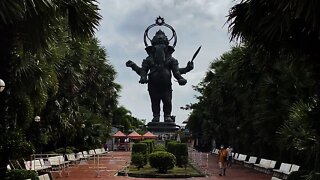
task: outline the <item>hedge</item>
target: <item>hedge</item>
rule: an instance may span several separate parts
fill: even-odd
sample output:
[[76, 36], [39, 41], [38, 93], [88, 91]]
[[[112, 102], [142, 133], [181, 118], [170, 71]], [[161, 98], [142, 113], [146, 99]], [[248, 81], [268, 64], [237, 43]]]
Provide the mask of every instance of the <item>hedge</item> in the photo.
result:
[[145, 143], [135, 143], [134, 145], [133, 143], [132, 150], [133, 155], [134, 153], [138, 153], [147, 154], [148, 152], [147, 148], [147, 144]]
[[135, 154], [139, 154], [138, 153], [143, 155], [143, 163], [146, 164], [147, 164], [148, 158], [147, 159], [148, 155], [148, 151], [147, 144], [145, 143], [135, 143], [134, 145], [133, 143], [132, 150], [132, 154], [131, 161], [133, 161], [133, 158]]
[[7, 171], [6, 174], [6, 180], [23, 180], [25, 179], [38, 180], [38, 176], [37, 172], [31, 170], [21, 169], [15, 169], [13, 170]]
[[140, 142], [141, 143], [146, 143], [148, 148], [148, 152], [149, 154], [153, 152], [154, 150], [155, 144], [154, 140], [145, 140]]
[[175, 165], [176, 161], [176, 157], [171, 153], [163, 151], [156, 151], [158, 152], [151, 153], [149, 156], [149, 162], [151, 167], [158, 169], [158, 172], [161, 173], [167, 173], [167, 170], [173, 169]]
[[144, 154], [140, 153], [133, 153], [131, 159], [131, 163], [137, 167], [139, 171], [140, 168], [144, 168], [142, 167], [147, 164], [146, 159]]
[[162, 144], [157, 144], [154, 149], [154, 152], [159, 151], [166, 151], [166, 149], [164, 145]]
[[188, 163], [188, 150], [187, 145], [186, 143], [172, 142], [168, 142], [167, 147], [167, 151], [175, 155], [176, 159], [177, 163], [176, 161], [177, 166], [182, 167], [186, 167], [186, 166]]

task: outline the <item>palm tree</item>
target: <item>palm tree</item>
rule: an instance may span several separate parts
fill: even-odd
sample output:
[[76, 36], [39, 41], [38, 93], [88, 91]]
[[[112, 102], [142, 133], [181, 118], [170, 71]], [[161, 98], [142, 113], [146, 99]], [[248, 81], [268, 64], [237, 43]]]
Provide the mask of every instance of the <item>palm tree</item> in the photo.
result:
[[278, 51], [280, 49], [284, 49], [291, 52], [299, 51], [303, 54], [308, 53], [317, 53], [320, 45], [320, 41], [318, 38], [320, 34], [319, 30], [320, 22], [318, 11], [320, 6], [320, 2], [316, 1], [310, 1], [288, 0], [283, 1], [269, 0], [244, 0], [230, 9], [228, 22], [230, 23], [229, 30], [230, 30], [232, 39], [241, 38], [244, 42], [248, 42], [253, 45], [268, 47], [267, 49]]
[[287, 119], [281, 127], [278, 132], [279, 136], [279, 143], [286, 144], [288, 145], [285, 148], [289, 151], [293, 151], [298, 158], [296, 158], [303, 167], [310, 170], [308, 178], [313, 179], [318, 179], [319, 177], [320, 163], [319, 165], [320, 155], [320, 138], [316, 123], [319, 124], [317, 118], [319, 114], [318, 107], [319, 106], [318, 101], [319, 103], [318, 97], [313, 97], [305, 102], [301, 100], [297, 102], [291, 107], [289, 119]]
[[[53, 68], [46, 68], [46, 62], [37, 67], [33, 64], [38, 64], [44, 52], [49, 49], [49, 44], [56, 40], [54, 37], [61, 30], [58, 25], [66, 22], [69, 28], [67, 32], [74, 38], [78, 37], [82, 38], [92, 36], [100, 18], [98, 11], [96, 0], [56, 0], [52, 1], [46, 0], [5, 0], [0, 2], [0, 38], [2, 41], [0, 45], [0, 76], [6, 83], [6, 91], [0, 94], [0, 113], [3, 118], [0, 124], [0, 131], [5, 135], [8, 131], [12, 131], [15, 126], [12, 122], [17, 122], [17, 112], [13, 110], [16, 104], [15, 100], [20, 98], [23, 107], [27, 107], [24, 119], [29, 119], [33, 117], [33, 113], [37, 113], [46, 102], [46, 90], [51, 86], [54, 90], [55, 76], [49, 79], [50, 85], [44, 86], [45, 82], [43, 77], [53, 72]], [[0, 177], [4, 177], [9, 156], [0, 150], [2, 157], [0, 163]], [[26, 82], [26, 77], [31, 78], [32, 83]], [[43, 76], [44, 71], [48, 70], [47, 74]], [[21, 87], [26, 87], [23, 93]], [[31, 108], [39, 108], [37, 111]], [[30, 97], [33, 97], [32, 101]]]
[[[280, 145], [286, 145], [297, 157], [300, 152], [306, 157], [311, 155], [313, 159], [317, 159], [318, 154], [297, 150], [298, 146], [297, 142], [291, 142], [294, 140], [300, 142], [306, 142], [310, 136], [301, 135], [299, 138], [295, 137], [300, 134], [295, 131], [295, 124], [304, 124], [307, 118], [308, 124], [311, 124], [311, 128], [306, 126], [300, 127], [309, 135], [319, 136], [320, 132], [320, 126], [317, 120], [309, 116], [305, 116], [297, 118], [292, 118], [293, 111], [297, 112], [299, 108], [302, 114], [304, 109], [314, 97], [319, 97], [320, 93], [320, 63], [318, 60], [320, 56], [319, 50], [320, 44], [319, 33], [319, 28], [320, 24], [318, 12], [320, 5], [318, 1], [307, 1], [287, 0], [283, 1], [251, 0], [244, 0], [232, 8], [230, 12], [228, 21], [230, 24], [229, 29], [231, 33], [231, 39], [235, 39], [239, 38], [259, 51], [264, 47], [273, 58], [268, 59], [269, 63], [276, 65], [276, 64], [284, 66], [277, 69], [279, 75], [282, 73], [286, 75], [279, 78], [271, 77], [271, 79], [266, 81], [268, 86], [273, 85], [290, 85], [282, 89], [278, 88], [274, 89], [274, 92], [284, 97], [282, 101], [291, 106], [291, 115], [287, 117], [284, 126], [280, 131], [283, 139], [287, 139], [288, 143], [283, 143]], [[316, 163], [311, 166], [305, 166], [312, 172], [319, 172], [319, 165]], [[320, 110], [319, 106], [315, 105], [312, 109], [313, 114], [319, 114]], [[313, 144], [309, 149], [313, 149], [319, 145]], [[305, 90], [305, 94], [300, 92]], [[297, 147], [292, 148], [293, 145]], [[288, 140], [290, 138], [294, 139]]]

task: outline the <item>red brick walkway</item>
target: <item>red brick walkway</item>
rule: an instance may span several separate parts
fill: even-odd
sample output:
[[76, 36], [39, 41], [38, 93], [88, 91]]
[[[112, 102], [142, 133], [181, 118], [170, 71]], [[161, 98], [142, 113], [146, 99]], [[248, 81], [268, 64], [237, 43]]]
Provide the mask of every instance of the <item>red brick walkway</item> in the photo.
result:
[[[94, 160], [91, 160], [83, 164], [73, 166], [67, 169], [69, 175], [68, 177], [66, 172], [63, 172], [61, 178], [57, 173], [53, 173], [54, 179], [69, 180], [95, 180], [99, 179], [104, 180], [114, 179], [119, 180], [130, 180], [135, 179], [140, 180], [149, 179], [147, 178], [136, 178], [116, 176], [116, 173], [121, 169], [128, 163], [130, 162], [130, 152], [110, 152], [105, 156], [99, 159], [100, 163], [99, 171], [98, 172], [97, 161], [94, 165]], [[200, 180], [211, 179], [218, 180], [222, 179], [247, 180], [271, 180], [271, 175], [267, 175], [245, 167], [241, 165], [233, 165], [232, 168], [228, 168], [226, 172], [226, 176], [219, 177], [219, 172], [218, 165], [216, 162], [216, 156], [204, 153], [195, 152], [190, 154], [194, 160], [196, 160], [195, 164], [201, 168], [204, 173], [205, 171], [208, 175], [207, 177], [197, 178], [186, 178], [189, 179]], [[207, 167], [207, 162], [209, 163]], [[208, 162], [207, 160], [208, 156]]]

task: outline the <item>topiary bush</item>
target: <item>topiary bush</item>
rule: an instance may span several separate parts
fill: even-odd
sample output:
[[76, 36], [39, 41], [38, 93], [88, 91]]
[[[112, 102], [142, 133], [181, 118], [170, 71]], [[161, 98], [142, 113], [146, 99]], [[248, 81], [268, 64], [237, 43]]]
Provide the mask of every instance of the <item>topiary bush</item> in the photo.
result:
[[154, 149], [154, 152], [159, 151], [166, 151], [166, 149], [164, 145], [162, 144], [157, 144]]
[[133, 144], [132, 148], [132, 152], [131, 161], [133, 161], [132, 158], [134, 155], [139, 153], [143, 155], [143, 163], [147, 164], [148, 160], [148, 153], [147, 144], [145, 143], [137, 143]]
[[151, 167], [158, 169], [158, 172], [161, 173], [167, 173], [167, 171], [174, 168], [176, 161], [176, 157], [171, 153], [163, 151], [156, 151], [158, 152], [151, 153], [149, 156], [149, 162]]
[[135, 165], [138, 169], [139, 171], [139, 169], [144, 167], [145, 164], [146, 166], [146, 162], [145, 158], [146, 159], [144, 154], [140, 153], [133, 153], [131, 159], [131, 164]]
[[142, 143], [146, 143], [148, 148], [148, 152], [149, 154], [153, 152], [154, 151], [154, 147], [155, 145], [154, 140], [152, 140], [148, 139], [150, 140], [146, 140], [139, 142]]
[[38, 180], [38, 177], [37, 172], [29, 170], [23, 169], [15, 169], [13, 170], [7, 171], [6, 174], [6, 180], [23, 180], [25, 179]]
[[147, 144], [143, 143], [135, 143], [134, 145], [133, 143], [132, 150], [133, 155], [134, 153], [138, 153], [147, 154], [148, 150], [147, 148]]
[[178, 167], [186, 167], [188, 163], [188, 150], [187, 145], [186, 143], [172, 142], [168, 142], [167, 147], [167, 151], [175, 155], [177, 163], [176, 161], [176, 163]]

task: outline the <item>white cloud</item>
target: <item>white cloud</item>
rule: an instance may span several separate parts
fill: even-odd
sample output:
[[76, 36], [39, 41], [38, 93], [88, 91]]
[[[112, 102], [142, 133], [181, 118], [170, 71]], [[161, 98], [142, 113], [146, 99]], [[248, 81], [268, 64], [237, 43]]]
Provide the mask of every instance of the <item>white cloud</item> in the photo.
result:
[[[135, 62], [139, 65], [146, 56], [145, 47], [143, 41], [143, 33], [148, 26], [154, 23], [156, 17], [161, 16], [165, 18], [165, 22], [173, 27], [177, 33], [178, 39], [176, 50], [173, 56], [178, 59], [181, 67], [185, 66], [192, 57], [197, 48], [202, 44], [202, 48], [195, 61], [195, 66], [194, 70], [184, 76], [188, 81], [187, 85], [182, 87], [172, 80], [173, 86], [173, 109], [172, 114], [177, 116], [176, 119], [177, 124], [181, 124], [187, 117], [190, 112], [180, 109], [180, 107], [192, 103], [197, 100], [193, 97], [198, 94], [192, 89], [191, 85], [196, 85], [202, 80], [209, 65], [212, 61], [230, 49], [229, 39], [225, 23], [228, 12], [233, 3], [232, 1], [220, 0], [142, 0], [99, 0], [100, 13], [103, 17], [97, 35], [102, 45], [106, 47], [111, 64], [113, 64], [118, 74], [116, 81], [123, 87], [121, 93], [120, 104], [124, 106], [131, 111], [133, 116], [142, 119], [146, 119], [148, 123], [152, 118], [149, 96], [146, 85], [142, 85], [138, 83], [139, 79], [138, 75], [130, 69], [124, 66], [127, 60], [131, 60]], [[149, 31], [151, 38], [159, 27]], [[166, 33], [168, 37], [171, 37], [171, 32], [161, 27]]]

